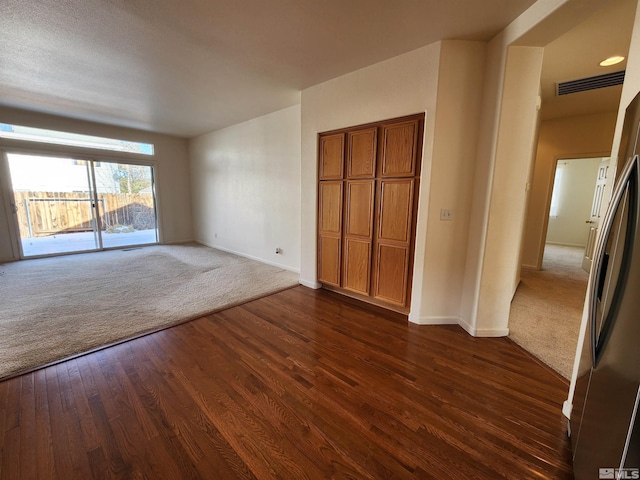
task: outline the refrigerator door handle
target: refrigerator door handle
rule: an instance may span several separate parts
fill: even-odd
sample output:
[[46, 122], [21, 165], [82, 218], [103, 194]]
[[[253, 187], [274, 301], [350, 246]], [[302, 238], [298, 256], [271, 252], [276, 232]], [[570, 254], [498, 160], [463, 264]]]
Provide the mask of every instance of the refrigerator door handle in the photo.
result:
[[[639, 157], [636, 155], [626, 163], [612, 195], [611, 203], [603, 222], [603, 226], [596, 251], [593, 282], [591, 286], [589, 307], [591, 354], [592, 365], [595, 368], [603, 352], [612, 329], [616, 314], [629, 271], [633, 238], [636, 229], [638, 205], [638, 167]], [[618, 209], [626, 191], [629, 196], [628, 220], [620, 270], [613, 293], [610, 306], [601, 330], [600, 338], [597, 338], [597, 328], [596, 309], [600, 287], [604, 282], [609, 259], [605, 257], [605, 249]]]
[[604, 291], [606, 275], [605, 275], [607, 271], [609, 259], [609, 254], [603, 251], [601, 261], [601, 270], [596, 286], [597, 290], [596, 297], [597, 295], [597, 300], [601, 301]]

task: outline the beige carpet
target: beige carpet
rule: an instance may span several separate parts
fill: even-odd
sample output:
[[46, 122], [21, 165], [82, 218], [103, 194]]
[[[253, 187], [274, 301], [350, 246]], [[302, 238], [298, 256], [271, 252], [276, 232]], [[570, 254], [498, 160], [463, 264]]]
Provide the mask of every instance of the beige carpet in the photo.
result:
[[519, 286], [512, 302], [509, 323], [510, 338], [567, 378], [571, 376], [588, 279], [588, 275], [581, 267], [583, 248], [549, 245], [545, 249], [545, 254], [542, 271], [523, 269]]
[[17, 262], [0, 265], [0, 378], [24, 371], [193, 318], [298, 284], [298, 274], [196, 244], [185, 245], [157, 246], [126, 250], [110, 251]]

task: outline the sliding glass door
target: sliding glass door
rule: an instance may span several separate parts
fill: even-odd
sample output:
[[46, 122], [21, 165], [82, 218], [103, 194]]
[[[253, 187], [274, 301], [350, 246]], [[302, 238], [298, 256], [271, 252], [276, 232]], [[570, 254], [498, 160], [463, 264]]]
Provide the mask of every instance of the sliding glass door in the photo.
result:
[[104, 248], [111, 248], [136, 245], [157, 243], [157, 225], [152, 167], [119, 163], [109, 163], [102, 162], [94, 164], [99, 213], [103, 229], [101, 235]]
[[90, 169], [88, 164], [78, 165], [74, 159], [59, 157], [48, 157], [17, 154], [8, 154], [8, 158], [14, 201], [14, 211], [17, 217], [23, 256], [26, 257], [95, 250], [100, 248], [90, 177]]
[[13, 196], [13, 207], [17, 222], [23, 257], [33, 257], [157, 243], [157, 230], [152, 167], [126, 164], [58, 157], [7, 153]]

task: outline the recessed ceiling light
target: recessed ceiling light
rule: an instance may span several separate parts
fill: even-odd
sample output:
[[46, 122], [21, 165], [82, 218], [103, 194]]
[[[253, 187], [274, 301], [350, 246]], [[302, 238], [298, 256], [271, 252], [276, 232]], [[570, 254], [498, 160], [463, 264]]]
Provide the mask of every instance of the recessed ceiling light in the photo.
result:
[[617, 64], [621, 62], [626, 58], [622, 56], [612, 56], [600, 62], [599, 66], [609, 66]]

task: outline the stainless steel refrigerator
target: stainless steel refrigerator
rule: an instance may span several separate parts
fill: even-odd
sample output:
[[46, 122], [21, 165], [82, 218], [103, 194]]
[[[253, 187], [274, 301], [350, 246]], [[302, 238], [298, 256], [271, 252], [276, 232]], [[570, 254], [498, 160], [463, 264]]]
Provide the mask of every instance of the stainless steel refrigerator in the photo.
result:
[[576, 480], [640, 478], [640, 407], [640, 263], [639, 200], [640, 164], [638, 138], [640, 119], [640, 94], [627, 108], [621, 141], [618, 172], [610, 205], [601, 225], [601, 233], [594, 257], [592, 277], [588, 294], [589, 316], [583, 349], [581, 355], [570, 423], [571, 438], [574, 455], [574, 471]]

